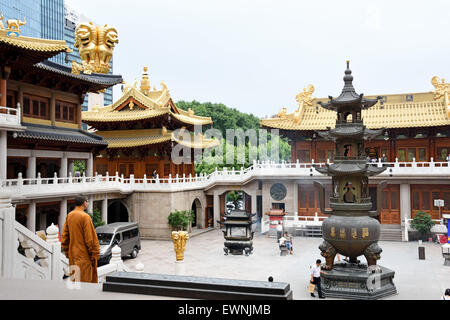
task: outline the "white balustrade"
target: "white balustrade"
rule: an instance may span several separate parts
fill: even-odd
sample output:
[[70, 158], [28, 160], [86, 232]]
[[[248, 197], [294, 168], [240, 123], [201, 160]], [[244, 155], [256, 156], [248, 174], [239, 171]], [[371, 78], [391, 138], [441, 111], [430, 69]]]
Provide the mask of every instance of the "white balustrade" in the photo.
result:
[[[25, 197], [42, 197], [61, 194], [67, 196], [88, 192], [97, 194], [99, 190], [106, 192], [132, 193], [134, 191], [185, 191], [206, 188], [218, 183], [231, 183], [236, 184], [243, 183], [260, 176], [269, 177], [323, 177], [323, 175], [317, 172], [313, 167], [325, 167], [326, 163], [315, 163], [313, 159], [312, 163], [288, 163], [278, 164], [270, 161], [262, 162], [257, 162], [251, 167], [238, 170], [224, 168], [220, 172], [217, 168], [214, 172], [208, 175], [203, 174], [192, 177], [192, 175], [181, 177], [177, 174], [174, 178], [170, 174], [168, 179], [162, 179], [158, 176], [154, 179], [135, 179], [133, 175], [128, 180], [116, 173], [115, 177], [104, 177], [97, 175], [93, 177], [86, 177], [84, 173], [82, 178], [58, 178], [55, 174], [54, 178], [41, 178], [40, 174], [34, 179], [23, 179], [21, 174], [15, 179], [1, 181], [0, 186], [6, 191], [12, 194], [14, 199], [21, 199]], [[388, 168], [378, 177], [387, 178], [421, 177], [438, 178], [450, 177], [450, 162], [435, 162], [432, 158], [431, 162], [379, 162], [368, 164]]]

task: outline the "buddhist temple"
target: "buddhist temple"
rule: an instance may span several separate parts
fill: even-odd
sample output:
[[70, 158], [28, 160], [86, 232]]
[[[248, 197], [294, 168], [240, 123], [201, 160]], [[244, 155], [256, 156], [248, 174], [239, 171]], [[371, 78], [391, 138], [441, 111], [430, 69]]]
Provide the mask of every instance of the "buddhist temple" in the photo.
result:
[[[148, 72], [148, 68], [144, 68], [139, 88], [136, 80], [132, 85], [124, 85], [122, 96], [110, 106], [94, 107], [92, 111], [83, 112], [82, 118], [84, 122], [94, 129], [96, 134], [104, 138], [108, 143], [108, 148], [99, 154], [95, 161], [95, 171], [100, 175], [113, 174], [118, 174], [128, 178], [132, 175], [136, 178], [153, 178], [157, 175], [160, 178], [195, 175], [193, 150], [217, 146], [217, 141], [204, 139], [200, 132], [195, 137], [192, 133], [197, 126], [201, 131], [202, 127], [213, 124], [211, 118], [196, 116], [192, 110], [185, 111], [177, 107], [171, 98], [169, 90], [165, 83], [161, 82], [161, 89], [151, 88]], [[172, 150], [178, 143], [190, 149], [192, 162], [188, 163], [175, 164], [171, 159]], [[188, 132], [192, 139], [184, 139]]]
[[[50, 40], [22, 36], [17, 28], [0, 29], [0, 180], [13, 179], [20, 179], [24, 185], [31, 185], [30, 179], [38, 179], [39, 183], [52, 184], [59, 182], [54, 178], [67, 178], [74, 172], [74, 161], [85, 161], [87, 178], [93, 174], [93, 159], [97, 152], [106, 148], [107, 144], [102, 137], [82, 130], [81, 115], [81, 106], [87, 93], [100, 91], [123, 82], [122, 76], [95, 73], [87, 74], [73, 74], [72, 69], [47, 60], [59, 54], [71, 51], [64, 40]], [[17, 220], [33, 231], [43, 229], [52, 223], [56, 225], [63, 224], [68, 208], [68, 199], [45, 197], [44, 201], [22, 200], [16, 203]]]
[[[450, 85], [438, 77], [433, 77], [431, 83], [436, 89], [428, 92], [396, 94], [370, 95], [364, 96], [368, 99], [380, 99], [371, 109], [362, 108], [361, 114], [348, 114], [346, 119], [338, 119], [337, 111], [319, 107], [334, 98], [313, 98], [314, 88], [311, 84], [297, 95], [298, 109], [292, 113], [287, 113], [287, 108], [283, 108], [278, 114], [271, 118], [261, 120], [261, 127], [268, 129], [279, 129], [281, 135], [289, 139], [292, 149], [291, 161], [303, 163], [322, 163], [333, 162], [335, 155], [334, 142], [326, 140], [316, 132], [335, 128], [337, 120], [351, 122], [360, 118], [367, 128], [373, 130], [387, 128], [384, 135], [365, 142], [365, 149], [363, 155], [369, 161], [392, 163], [396, 161], [406, 163], [417, 162], [420, 167], [420, 162], [447, 162], [447, 158], [450, 153], [450, 105], [448, 97], [450, 89]], [[410, 184], [411, 197], [410, 204], [413, 218], [416, 211], [424, 211], [432, 215], [433, 219], [439, 219], [439, 209], [433, 206], [433, 199], [444, 199], [446, 204], [450, 199], [450, 186], [446, 184], [425, 185]], [[382, 224], [400, 224], [400, 184], [389, 184], [384, 191], [384, 200], [380, 219]], [[299, 185], [298, 197], [299, 215], [308, 216], [321, 211], [318, 205], [318, 194], [312, 185]], [[347, 156], [357, 156], [358, 150], [349, 147]], [[371, 184], [370, 191], [372, 198], [376, 200], [376, 188]], [[331, 184], [327, 186], [327, 199], [331, 192]]]

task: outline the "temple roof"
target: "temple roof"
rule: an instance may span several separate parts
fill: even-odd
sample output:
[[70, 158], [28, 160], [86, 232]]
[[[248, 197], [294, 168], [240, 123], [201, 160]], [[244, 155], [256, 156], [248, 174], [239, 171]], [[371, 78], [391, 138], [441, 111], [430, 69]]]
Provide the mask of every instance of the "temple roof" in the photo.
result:
[[15, 133], [15, 139], [36, 140], [41, 140], [68, 143], [81, 144], [91, 146], [99, 146], [103, 148], [107, 146], [107, 142], [103, 140], [100, 136], [81, 130], [57, 127], [53, 127], [49, 126], [26, 123], [21, 124], [26, 127], [25, 131]]
[[136, 130], [125, 130], [103, 131], [99, 131], [95, 133], [108, 142], [108, 149], [126, 148], [130, 148], [146, 146], [169, 142], [175, 142], [194, 149], [204, 149], [216, 146], [218, 141], [210, 139], [204, 139], [202, 136], [198, 137], [198, 142], [191, 134], [191, 141], [184, 141], [179, 137], [173, 131], [161, 129], [140, 129]]
[[[430, 93], [419, 93], [418, 95], [422, 95], [425, 99], [415, 102], [385, 102], [383, 106], [379, 103], [367, 110], [362, 110], [362, 117], [364, 125], [370, 129], [378, 129], [385, 128], [389, 129], [398, 128], [424, 127], [445, 126], [450, 125], [450, 119], [447, 115], [447, 109], [443, 99], [440, 101], [435, 101]], [[261, 120], [262, 127], [296, 131], [312, 131], [327, 130], [327, 127], [336, 128], [337, 112], [332, 110], [327, 110], [320, 107], [317, 111], [315, 106], [307, 106], [298, 122], [294, 117], [294, 113], [282, 115], [279, 117]]]
[[151, 90], [143, 92], [142, 88], [138, 89], [135, 82], [132, 88], [126, 87], [123, 92], [122, 96], [115, 102], [111, 105], [102, 107], [93, 108], [93, 111], [82, 112], [82, 121], [95, 127], [95, 123], [129, 122], [155, 118], [166, 115], [174, 118], [183, 123], [191, 125], [200, 125], [202, 126], [212, 124], [212, 119], [209, 117], [196, 116], [193, 111], [185, 111], [176, 107], [171, 98], [169, 90], [165, 84], [161, 82], [162, 90]]
[[20, 54], [26, 58], [27, 62], [32, 64], [43, 61], [63, 52], [71, 52], [71, 49], [67, 45], [66, 41], [62, 40], [54, 40], [35, 38], [20, 36], [9, 36], [7, 30], [0, 30], [0, 50], [4, 51], [6, 49], [10, 51], [14, 51], [14, 55]]

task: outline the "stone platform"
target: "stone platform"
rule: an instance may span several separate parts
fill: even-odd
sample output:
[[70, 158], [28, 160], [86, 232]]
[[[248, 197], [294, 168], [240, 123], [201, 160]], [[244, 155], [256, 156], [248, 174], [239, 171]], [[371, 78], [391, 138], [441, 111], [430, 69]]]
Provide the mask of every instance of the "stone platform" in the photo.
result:
[[293, 294], [288, 283], [282, 283], [242, 280], [238, 280], [185, 276], [136, 273], [123, 273], [119, 272], [107, 277], [103, 285], [103, 291], [138, 294], [175, 297], [182, 298], [216, 300], [293, 300]]
[[322, 283], [322, 290], [326, 298], [330, 297], [335, 298], [365, 300], [374, 300], [397, 294], [397, 291], [393, 281], [395, 275], [394, 271], [379, 265], [376, 270], [371, 271], [367, 266], [362, 264], [341, 263], [335, 265], [332, 271], [327, 271], [323, 270], [321, 275]]

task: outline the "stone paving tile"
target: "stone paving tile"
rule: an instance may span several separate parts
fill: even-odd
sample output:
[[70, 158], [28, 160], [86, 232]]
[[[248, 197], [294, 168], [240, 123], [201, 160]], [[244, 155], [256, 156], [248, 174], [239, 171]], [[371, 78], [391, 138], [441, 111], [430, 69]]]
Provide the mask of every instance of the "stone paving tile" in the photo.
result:
[[[294, 254], [284, 257], [280, 256], [276, 240], [259, 234], [254, 237], [254, 254], [248, 257], [244, 256], [225, 256], [223, 252], [223, 233], [217, 229], [192, 238], [188, 240], [184, 263], [185, 275], [218, 278], [266, 281], [271, 275], [275, 282], [289, 282], [296, 300], [307, 300], [312, 299], [306, 290], [309, 280], [309, 268], [318, 259], [324, 260], [321, 256], [318, 247], [323, 240], [319, 238], [294, 238]], [[407, 243], [397, 242], [379, 242], [383, 252], [380, 264], [396, 271], [394, 282], [399, 293], [386, 299], [400, 300], [433, 300], [440, 299], [445, 289], [450, 287], [450, 267], [444, 267], [440, 246], [433, 243], [425, 243], [426, 253], [426, 260], [422, 261], [418, 259], [418, 242]], [[171, 241], [142, 240], [142, 251], [136, 259], [125, 259], [125, 263], [133, 272], [140, 261], [145, 267], [144, 272], [160, 274], [176, 274], [175, 263], [175, 254]], [[360, 260], [365, 263], [365, 258], [361, 255]]]

